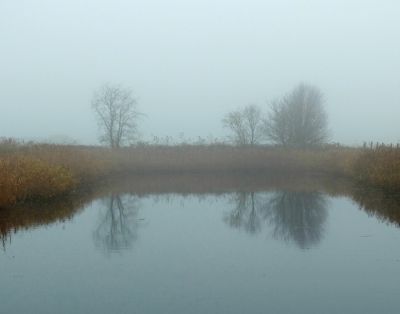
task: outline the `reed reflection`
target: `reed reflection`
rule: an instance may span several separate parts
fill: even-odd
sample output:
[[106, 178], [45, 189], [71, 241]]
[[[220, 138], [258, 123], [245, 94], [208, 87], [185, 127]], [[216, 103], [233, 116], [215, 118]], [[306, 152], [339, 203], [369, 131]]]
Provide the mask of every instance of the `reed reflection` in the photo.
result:
[[[231, 211], [224, 216], [225, 222], [229, 225], [252, 234], [258, 233], [267, 227], [272, 228], [272, 235], [276, 238], [293, 242], [300, 247], [306, 248], [319, 243], [324, 235], [325, 220], [327, 219], [326, 198], [343, 196], [356, 202], [360, 209], [383, 222], [400, 227], [400, 198], [398, 194], [360, 187], [351, 182], [336, 181], [319, 179], [307, 180], [303, 178], [279, 179], [264, 182], [258, 177], [229, 177], [220, 176], [208, 178], [203, 176], [187, 176], [140, 177], [113, 182], [96, 190], [79, 193], [46, 203], [31, 203], [9, 208], [0, 208], [0, 251], [10, 247], [15, 236], [21, 231], [26, 231], [69, 221], [78, 213], [83, 211], [93, 200], [102, 199], [103, 206], [101, 219], [96, 225], [92, 234], [97, 245], [109, 251], [131, 246], [137, 236], [137, 228], [142, 222], [137, 219], [138, 203], [138, 195], [142, 197], [150, 196], [155, 199], [158, 194], [161, 202], [174, 199], [176, 195], [198, 195], [203, 199], [209, 199], [210, 195], [217, 197], [233, 191], [248, 189], [248, 192], [239, 192], [231, 195]], [[250, 192], [255, 190], [264, 192]]]
[[102, 200], [104, 206], [99, 223], [93, 235], [96, 246], [107, 252], [113, 252], [131, 248], [134, 242], [137, 238], [137, 232], [140, 225], [140, 221], [137, 216], [139, 211], [139, 201], [137, 197], [126, 195], [122, 196], [118, 194], [113, 194], [109, 197]]
[[265, 193], [242, 192], [235, 194], [232, 200], [234, 204], [234, 209], [227, 214], [223, 219], [227, 224], [234, 228], [242, 229], [251, 234], [257, 233], [261, 231], [264, 225], [268, 225], [272, 227], [272, 234], [274, 238], [288, 242], [292, 242], [301, 249], [305, 249], [317, 245], [323, 237], [324, 233], [324, 229], [328, 214], [326, 197], [322, 193], [316, 192], [280, 191], [281, 192]]

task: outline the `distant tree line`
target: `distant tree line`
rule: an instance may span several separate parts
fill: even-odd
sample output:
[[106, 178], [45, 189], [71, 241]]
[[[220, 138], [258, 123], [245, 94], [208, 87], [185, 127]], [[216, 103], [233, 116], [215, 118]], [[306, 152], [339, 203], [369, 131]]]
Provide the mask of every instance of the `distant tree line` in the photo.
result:
[[228, 113], [222, 121], [224, 126], [229, 129], [232, 142], [239, 145], [254, 145], [258, 144], [262, 141], [267, 141], [284, 146], [295, 147], [306, 147], [322, 145], [328, 140], [328, 120], [324, 105], [323, 93], [317, 87], [302, 83], [290, 92], [270, 104], [268, 113], [264, 115], [261, 108], [256, 105], [250, 105]]
[[[262, 108], [254, 104], [227, 113], [222, 121], [224, 127], [230, 131], [229, 140], [236, 145], [255, 145], [265, 142], [291, 147], [306, 147], [322, 145], [328, 140], [328, 120], [324, 105], [324, 96], [318, 87], [301, 83], [290, 92], [270, 104], [268, 112], [264, 114]], [[112, 148], [118, 148], [122, 146], [131, 144], [136, 140], [138, 132], [138, 119], [140, 115], [137, 109], [137, 102], [130, 89], [117, 85], [105, 84], [94, 93], [91, 104], [97, 119], [100, 132], [100, 141]]]

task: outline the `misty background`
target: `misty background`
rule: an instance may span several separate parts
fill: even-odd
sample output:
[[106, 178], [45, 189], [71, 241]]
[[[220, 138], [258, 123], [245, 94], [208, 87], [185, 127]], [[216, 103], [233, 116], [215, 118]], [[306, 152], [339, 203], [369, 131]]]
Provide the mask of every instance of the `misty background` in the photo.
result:
[[222, 128], [221, 118], [229, 111], [248, 104], [258, 104], [266, 110], [270, 101], [281, 96], [303, 81], [318, 86], [324, 93], [333, 141], [354, 145], [367, 141], [400, 142], [400, 18], [400, 2], [393, 0], [337, 0], [333, 1], [301, 0], [260, 1], [208, 0], [197, 1], [161, 0], [132, 1], [112, 0], [46, 0], [30, 1], [0, 0], [0, 136], [34, 139], [44, 139], [64, 135], [86, 144], [97, 143], [97, 126], [90, 104], [94, 90], [105, 82], [118, 83], [132, 88], [138, 100], [140, 111], [147, 115], [140, 121], [140, 131], [145, 139], [153, 135], [179, 137], [182, 132], [186, 137], [209, 136], [223, 138], [228, 132]]

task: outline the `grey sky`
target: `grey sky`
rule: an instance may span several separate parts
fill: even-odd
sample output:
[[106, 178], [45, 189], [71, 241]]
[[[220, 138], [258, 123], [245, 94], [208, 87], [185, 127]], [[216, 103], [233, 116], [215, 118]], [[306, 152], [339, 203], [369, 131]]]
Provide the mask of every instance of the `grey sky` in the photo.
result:
[[182, 131], [189, 137], [214, 135], [220, 137], [226, 134], [221, 125], [222, 116], [228, 111], [250, 103], [256, 103], [266, 108], [269, 101], [283, 94], [302, 81], [319, 86], [325, 94], [333, 140], [353, 144], [368, 140], [392, 142], [400, 141], [400, 1], [390, 0], [296, 0], [256, 1], [212, 0], [193, 1], [187, 0], [143, 0], [139, 1], [105, 0], [0, 0], [0, 136], [44, 138], [59, 134], [65, 134], [84, 143], [95, 142], [97, 137], [96, 126], [90, 107], [90, 100], [94, 89], [105, 82], [120, 83], [133, 89], [139, 100], [140, 110], [148, 116], [140, 123], [143, 135], [176, 136]]

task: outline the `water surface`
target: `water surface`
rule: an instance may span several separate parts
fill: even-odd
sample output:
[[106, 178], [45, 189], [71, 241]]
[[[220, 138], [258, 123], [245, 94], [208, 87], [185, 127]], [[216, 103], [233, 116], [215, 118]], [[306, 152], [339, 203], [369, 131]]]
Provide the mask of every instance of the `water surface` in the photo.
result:
[[[396, 208], [384, 209], [381, 216], [376, 209], [368, 210], [346, 196], [334, 196], [319, 190], [277, 189], [261, 191], [230, 191], [223, 193], [181, 194], [177, 193], [143, 194], [110, 192], [72, 212], [63, 209], [61, 217], [47, 220], [35, 209], [33, 222], [21, 223], [20, 227], [13, 227], [3, 236], [4, 244], [0, 256], [0, 287], [1, 313], [260, 313], [397, 313], [400, 306], [400, 249], [400, 230], [392, 215]], [[0, 217], [3, 226], [13, 219], [3, 213]], [[50, 211], [42, 209], [43, 216]]]

